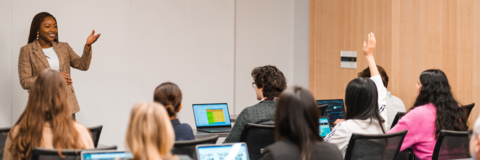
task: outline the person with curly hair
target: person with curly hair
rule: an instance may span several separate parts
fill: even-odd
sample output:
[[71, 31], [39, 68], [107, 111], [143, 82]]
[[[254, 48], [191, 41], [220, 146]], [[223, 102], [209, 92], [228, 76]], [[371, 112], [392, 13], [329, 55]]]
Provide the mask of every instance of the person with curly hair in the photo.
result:
[[239, 115], [231, 131], [223, 143], [239, 142], [242, 133], [244, 129], [248, 123], [263, 124], [274, 124], [274, 119], [276, 102], [277, 98], [283, 90], [287, 87], [285, 78], [282, 72], [274, 66], [266, 65], [266, 66], [254, 68], [251, 74], [253, 78], [252, 86], [255, 90], [257, 98], [260, 102], [252, 106], [245, 108]]

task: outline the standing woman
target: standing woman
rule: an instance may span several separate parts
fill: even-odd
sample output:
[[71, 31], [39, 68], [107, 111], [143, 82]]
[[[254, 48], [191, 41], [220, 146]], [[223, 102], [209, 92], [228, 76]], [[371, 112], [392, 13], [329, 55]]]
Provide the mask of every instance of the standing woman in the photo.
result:
[[61, 72], [68, 85], [68, 102], [71, 109], [73, 118], [75, 119], [75, 113], [80, 111], [79, 105], [72, 84], [72, 80], [70, 76], [70, 66], [77, 69], [86, 71], [89, 68], [92, 56], [92, 45], [100, 36], [100, 34], [94, 35], [94, 29], [87, 39], [82, 57], [79, 57], [71, 48], [68, 43], [63, 42], [59, 42], [58, 33], [57, 22], [54, 16], [46, 12], [41, 12], [36, 15], [32, 21], [27, 45], [23, 46], [20, 51], [19, 62], [18, 67], [20, 82], [23, 89], [29, 90], [37, 77], [43, 69], [52, 69]]

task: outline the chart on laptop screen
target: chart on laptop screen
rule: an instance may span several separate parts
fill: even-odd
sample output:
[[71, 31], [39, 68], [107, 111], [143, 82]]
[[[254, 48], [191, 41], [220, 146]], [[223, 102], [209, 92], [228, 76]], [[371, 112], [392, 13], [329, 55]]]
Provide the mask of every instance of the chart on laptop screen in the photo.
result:
[[230, 119], [228, 111], [228, 107], [227, 104], [194, 104], [193, 106], [194, 114], [196, 122], [196, 125], [201, 127], [206, 126], [223, 126], [230, 125]]

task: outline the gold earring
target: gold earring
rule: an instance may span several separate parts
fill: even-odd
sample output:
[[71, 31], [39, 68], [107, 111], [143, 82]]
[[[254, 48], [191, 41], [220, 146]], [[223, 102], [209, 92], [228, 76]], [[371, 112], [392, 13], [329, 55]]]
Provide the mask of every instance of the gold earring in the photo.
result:
[[37, 32], [37, 39], [39, 39], [39, 32]]

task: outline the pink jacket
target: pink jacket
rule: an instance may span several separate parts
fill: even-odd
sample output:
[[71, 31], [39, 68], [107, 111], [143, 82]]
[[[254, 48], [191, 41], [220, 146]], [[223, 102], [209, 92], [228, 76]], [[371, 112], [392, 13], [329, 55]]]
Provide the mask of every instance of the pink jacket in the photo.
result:
[[409, 130], [405, 138], [401, 147], [401, 151], [405, 150], [406, 148], [411, 147], [416, 156], [421, 160], [426, 160], [432, 158], [433, 151], [436, 143], [435, 134], [436, 107], [431, 103], [425, 105], [416, 107], [416, 108], [410, 111], [403, 117], [399, 121], [388, 133], [392, 133], [397, 132], [404, 130]]

